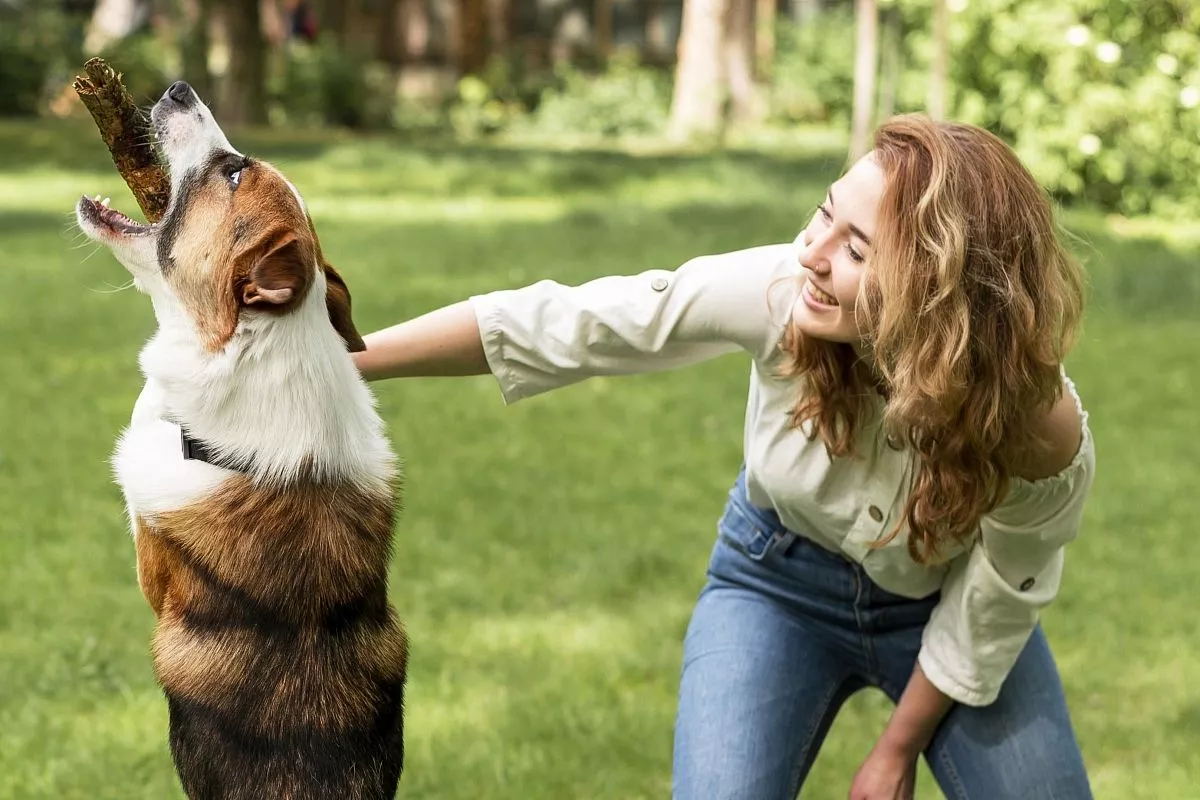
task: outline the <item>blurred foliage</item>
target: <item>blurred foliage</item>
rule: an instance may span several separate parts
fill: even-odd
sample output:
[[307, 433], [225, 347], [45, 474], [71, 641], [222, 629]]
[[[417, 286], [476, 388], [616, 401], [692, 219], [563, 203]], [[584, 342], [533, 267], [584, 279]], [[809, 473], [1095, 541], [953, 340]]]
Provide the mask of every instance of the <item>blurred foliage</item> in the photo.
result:
[[34, 115], [44, 106], [55, 83], [79, 63], [84, 18], [69, 15], [37, 3], [11, 4], [0, 3], [0, 116]]
[[518, 101], [506, 98], [503, 91], [487, 81], [484, 76], [466, 75], [456, 83], [456, 94], [448, 111], [449, 124], [460, 138], [471, 139], [500, 132], [508, 128], [514, 121], [527, 113], [527, 109]]
[[642, 64], [635, 53], [621, 53], [594, 69], [563, 63], [549, 77], [525, 70], [517, 59], [495, 59], [481, 75], [463, 77], [457, 84], [457, 94], [448, 114], [456, 135], [469, 137], [506, 132], [562, 137], [614, 138], [658, 133], [666, 123], [671, 97], [670, 74]]
[[957, 88], [956, 117], [994, 129], [1012, 143], [1022, 158], [1049, 189], [1063, 196], [1082, 199], [1129, 214], [1153, 213], [1171, 216], [1200, 213], [1200, 8], [1190, 0], [974, 0], [955, 21], [951, 78]]
[[[951, 0], [949, 98], [950, 117], [988, 127], [1013, 145], [1025, 163], [1048, 189], [1063, 199], [1081, 200], [1127, 214], [1197, 215], [1200, 206], [1200, 2], [1174, 0]], [[849, 121], [853, 82], [854, 20], [849, 7], [834, 7], [804, 27], [781, 21], [778, 32], [778, 55], [771, 92], [773, 120], [785, 124], [817, 121], [845, 125]], [[895, 81], [895, 112], [924, 111], [932, 46], [930, 0], [880, 0], [881, 13], [897, 15], [900, 27], [898, 71], [880, 76], [880, 82]]]
[[108, 44], [99, 55], [118, 68], [122, 76], [122, 81], [138, 105], [151, 105], [162, 94], [166, 86], [173, 82], [180, 73], [178, 51], [146, 30]]
[[642, 65], [634, 54], [625, 54], [611, 59], [605, 69], [591, 74], [565, 65], [558, 69], [558, 84], [545, 90], [531, 122], [535, 130], [552, 135], [579, 134], [611, 137], [652, 134], [661, 130], [666, 125], [671, 99], [671, 84], [668, 76], [658, 70]]
[[272, 121], [277, 124], [322, 125], [358, 129], [390, 126], [395, 108], [395, 90], [390, 69], [366, 57], [340, 48], [331, 36], [322, 36], [312, 45], [301, 40], [289, 42], [280, 68], [272, 77], [269, 89], [272, 105]]
[[854, 50], [846, 44], [854, 41], [854, 20], [851, 7], [829, 9], [807, 24], [799, 25], [783, 19], [777, 24], [777, 51], [770, 94], [772, 119], [784, 123], [815, 122], [836, 122], [848, 124], [852, 103]]

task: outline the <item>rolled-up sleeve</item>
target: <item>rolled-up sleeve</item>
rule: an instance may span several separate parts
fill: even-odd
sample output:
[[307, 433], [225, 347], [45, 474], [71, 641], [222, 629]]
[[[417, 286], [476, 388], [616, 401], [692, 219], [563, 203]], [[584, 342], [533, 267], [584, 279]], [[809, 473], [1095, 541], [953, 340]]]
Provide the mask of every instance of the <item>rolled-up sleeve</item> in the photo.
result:
[[981, 533], [972, 549], [955, 560], [945, 576], [939, 601], [924, 631], [918, 662], [928, 679], [945, 694], [965, 705], [982, 706], [992, 703], [1038, 622], [1039, 612], [1057, 596], [1063, 570], [1065, 545], [1077, 536], [1095, 469], [1094, 445], [1083, 413], [1083, 437], [1077, 454], [1067, 469], [1055, 476], [1034, 482], [1017, 481], [1005, 502], [981, 521]]
[[469, 298], [479, 326], [488, 366], [497, 379], [506, 404], [595, 376], [631, 374], [671, 369], [740, 350], [764, 357], [778, 340], [791, 305], [786, 300], [787, 276], [792, 248], [784, 244], [694, 259], [675, 270], [650, 270], [636, 275], [605, 277], [572, 287], [548, 279], [520, 289], [500, 291]]

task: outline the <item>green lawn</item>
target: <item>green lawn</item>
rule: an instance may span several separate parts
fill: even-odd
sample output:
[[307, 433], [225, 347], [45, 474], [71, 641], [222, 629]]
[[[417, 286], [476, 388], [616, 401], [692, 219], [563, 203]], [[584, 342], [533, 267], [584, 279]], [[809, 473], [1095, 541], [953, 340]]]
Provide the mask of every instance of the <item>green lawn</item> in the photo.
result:
[[[400, 796], [414, 798], [630, 798], [667, 796], [680, 644], [727, 488], [738, 469], [747, 363], [733, 356], [677, 373], [593, 381], [505, 409], [490, 378], [377, 384], [380, 405], [407, 470], [407, 509], [399, 523], [391, 589], [412, 640], [407, 719], [408, 762]], [[96, 136], [85, 124], [0, 124], [0, 247], [5, 285], [0, 304], [0, 798], [119, 800], [179, 797], [166, 743], [166, 712], [146, 654], [153, 619], [136, 586], [133, 551], [106, 458], [140, 388], [135, 354], [152, 329], [152, 310], [111, 256], [81, 243], [69, 213], [78, 194], [104, 192], [125, 210], [136, 210]], [[1046, 617], [1098, 798], [1196, 798], [1200, 785], [1200, 537], [1200, 429], [1196, 398], [1200, 393], [1200, 251], [1186, 240], [1118, 235], [1100, 214], [1068, 215], [1090, 269], [1093, 297], [1083, 341], [1068, 365], [1091, 413], [1100, 466], [1085, 530], [1070, 550], [1064, 591]], [[273, 134], [233, 137], [241, 147], [278, 163], [307, 196], [327, 253], [352, 286], [358, 325], [365, 332], [475, 293], [551, 277], [572, 283], [602, 274], [675, 266], [693, 255], [791, 239], [842, 163], [840, 151], [796, 148], [781, 156], [746, 151], [705, 157], [405, 145], [391, 140]], [[840, 799], [889, 712], [881, 696], [866, 692], [853, 699], [837, 722], [802, 797]], [[919, 797], [938, 796], [924, 771]]]

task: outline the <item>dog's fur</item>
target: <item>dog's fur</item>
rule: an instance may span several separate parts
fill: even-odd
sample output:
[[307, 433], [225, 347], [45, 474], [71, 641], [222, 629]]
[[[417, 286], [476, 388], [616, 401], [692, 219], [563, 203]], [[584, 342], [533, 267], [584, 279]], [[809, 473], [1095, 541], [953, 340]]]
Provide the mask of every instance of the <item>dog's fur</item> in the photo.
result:
[[[169, 704], [171, 752], [184, 789], [192, 799], [372, 800], [394, 796], [403, 761], [403, 698], [408, 642], [385, 593], [399, 476], [371, 396], [347, 354], [365, 347], [353, 326], [346, 284], [325, 260], [299, 192], [276, 170], [234, 150], [203, 103], [186, 84], [176, 84], [156, 103], [151, 116], [171, 174], [172, 203], [160, 224], [145, 227], [100, 203], [83, 197], [75, 210], [80, 225], [91, 238], [106, 244], [152, 301], [159, 327], [140, 354], [146, 384], [113, 458], [115, 473], [126, 498], [136, 546], [139, 585], [158, 618], [152, 646], [155, 671]], [[182, 457], [181, 428], [205, 445], [221, 466]]]

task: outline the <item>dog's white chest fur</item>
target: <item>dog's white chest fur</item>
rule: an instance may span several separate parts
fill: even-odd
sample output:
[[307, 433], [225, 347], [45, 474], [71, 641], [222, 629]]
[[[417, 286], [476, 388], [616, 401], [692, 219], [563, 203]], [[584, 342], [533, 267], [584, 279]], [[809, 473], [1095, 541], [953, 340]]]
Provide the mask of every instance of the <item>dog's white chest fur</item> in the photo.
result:
[[243, 322], [223, 352], [215, 354], [202, 351], [187, 326], [168, 313], [160, 313], [160, 329], [142, 351], [140, 362], [147, 380], [113, 458], [115, 477], [124, 492], [131, 520], [182, 508], [201, 500], [238, 472], [201, 461], [183, 459], [179, 422], [218, 454], [251, 464], [249, 472], [258, 483], [284, 485], [301, 474], [361, 486], [380, 486], [392, 481], [395, 463], [370, 393], [324, 315], [323, 278], [318, 276], [316, 288], [298, 311], [283, 318]]
[[154, 514], [183, 508], [203, 498], [234, 473], [226, 469], [196, 460], [185, 460], [182, 456], [181, 430], [179, 425], [166, 421], [167, 412], [165, 392], [155, 380], [150, 379], [146, 383], [135, 405], [130, 424], [119, 439], [112, 461], [115, 477], [124, 494], [134, 535], [137, 517], [152, 518]]

